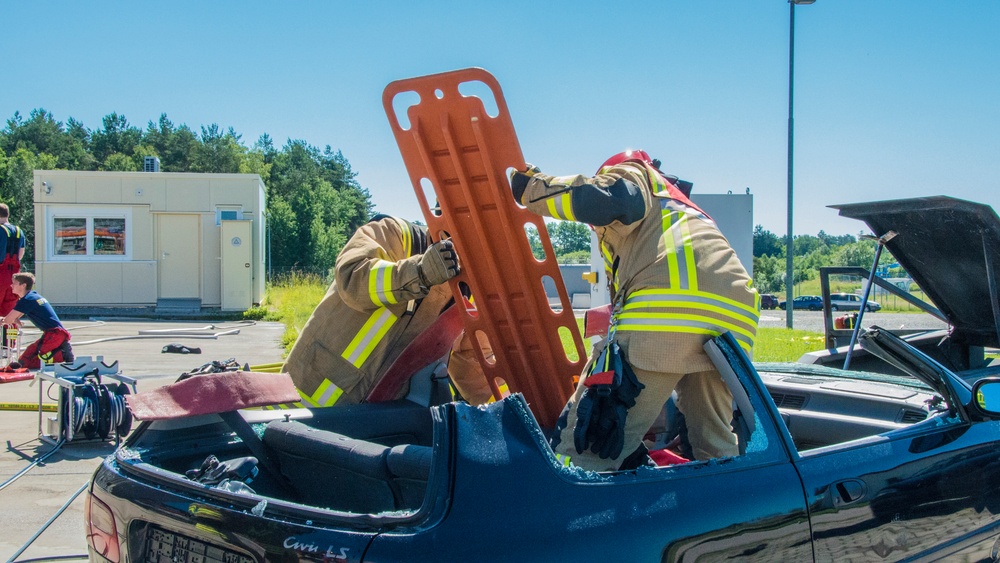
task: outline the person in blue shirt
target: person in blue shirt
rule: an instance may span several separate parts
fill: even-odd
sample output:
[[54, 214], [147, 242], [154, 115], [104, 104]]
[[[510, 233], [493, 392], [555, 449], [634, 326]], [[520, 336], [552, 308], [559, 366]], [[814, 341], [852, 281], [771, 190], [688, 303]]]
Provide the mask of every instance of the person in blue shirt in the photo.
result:
[[7, 326], [19, 325], [22, 318], [28, 318], [42, 333], [42, 337], [27, 347], [16, 362], [10, 363], [12, 368], [24, 367], [30, 369], [40, 369], [42, 359], [47, 363], [57, 363], [70, 362], [75, 359], [70, 343], [70, 334], [63, 326], [57, 315], [47, 300], [32, 289], [36, 280], [32, 273], [18, 273], [13, 275], [11, 289], [19, 298], [12, 311], [0, 319], [0, 324]]

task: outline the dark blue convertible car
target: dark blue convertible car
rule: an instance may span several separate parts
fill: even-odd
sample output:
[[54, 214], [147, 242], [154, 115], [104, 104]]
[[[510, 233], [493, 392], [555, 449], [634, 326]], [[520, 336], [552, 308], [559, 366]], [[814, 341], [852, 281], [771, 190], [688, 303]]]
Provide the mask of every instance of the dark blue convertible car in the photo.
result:
[[[456, 403], [433, 404], [418, 372], [406, 400], [317, 410], [248, 410], [142, 423], [119, 450], [96, 470], [88, 496], [86, 526], [92, 561], [216, 561], [237, 562], [300, 561], [801, 561], [996, 560], [1000, 535], [1000, 381], [989, 366], [956, 371], [887, 330], [872, 327], [859, 337], [865, 354], [893, 368], [886, 373], [849, 371], [808, 364], [751, 364], [727, 333], [705, 345], [734, 394], [734, 431], [740, 437], [740, 456], [602, 474], [559, 465], [526, 402], [517, 394], [483, 408]], [[997, 346], [997, 325], [977, 333], [974, 347]], [[226, 469], [213, 480], [200, 479], [211, 455]], [[981, 248], [998, 249], [996, 228]], [[993, 284], [993, 256], [981, 256], [989, 266], [988, 281]], [[993, 298], [994, 318], [1000, 321], [1000, 306]], [[962, 348], [960, 331], [949, 335]]]

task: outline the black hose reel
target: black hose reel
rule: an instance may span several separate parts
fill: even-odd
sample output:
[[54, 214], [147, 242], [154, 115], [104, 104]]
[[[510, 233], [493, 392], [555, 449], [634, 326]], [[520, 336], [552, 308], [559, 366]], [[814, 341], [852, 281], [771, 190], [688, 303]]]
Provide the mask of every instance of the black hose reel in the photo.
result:
[[[120, 382], [103, 383], [100, 374], [91, 374], [83, 377], [71, 388], [61, 388], [60, 399], [64, 404], [62, 422], [65, 437], [85, 437], [89, 439], [99, 438], [105, 440], [112, 436], [112, 431], [119, 437], [126, 436], [131, 429], [133, 419], [125, 401], [125, 396], [130, 393], [128, 386]], [[72, 409], [68, 404], [71, 394], [72, 390]]]
[[53, 384], [59, 388], [58, 397], [48, 397], [57, 401], [58, 416], [48, 419], [48, 432], [43, 435], [42, 404], [42, 389], [39, 390], [39, 437], [53, 443], [83, 439], [119, 440], [131, 430], [133, 417], [124, 397], [136, 391], [136, 380], [121, 373], [116, 362], [106, 365], [102, 356], [93, 357], [76, 357], [75, 362], [55, 364], [52, 371], [41, 370], [38, 374], [39, 379]]

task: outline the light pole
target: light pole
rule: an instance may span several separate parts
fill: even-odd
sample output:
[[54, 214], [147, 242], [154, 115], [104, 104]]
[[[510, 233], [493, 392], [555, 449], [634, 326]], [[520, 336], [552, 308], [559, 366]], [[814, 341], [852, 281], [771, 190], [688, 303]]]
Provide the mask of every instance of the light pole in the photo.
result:
[[793, 328], [793, 292], [794, 288], [793, 247], [793, 132], [794, 56], [794, 26], [795, 6], [813, 4], [816, 0], [788, 0], [790, 12], [789, 27], [788, 113], [787, 164], [787, 216], [786, 251], [786, 325], [789, 329]]

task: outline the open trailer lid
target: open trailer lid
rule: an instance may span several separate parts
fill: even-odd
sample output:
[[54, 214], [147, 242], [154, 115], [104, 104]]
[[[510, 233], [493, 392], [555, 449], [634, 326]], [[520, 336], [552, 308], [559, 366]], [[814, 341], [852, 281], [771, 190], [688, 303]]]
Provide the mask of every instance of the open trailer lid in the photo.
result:
[[880, 237], [891, 230], [899, 234], [886, 243], [886, 247], [954, 327], [953, 337], [967, 340], [972, 345], [1000, 347], [1000, 309], [991, 296], [997, 296], [997, 266], [1000, 262], [1000, 219], [990, 206], [944, 196], [836, 205], [829, 206], [839, 210], [840, 215], [864, 221], [875, 235]]

